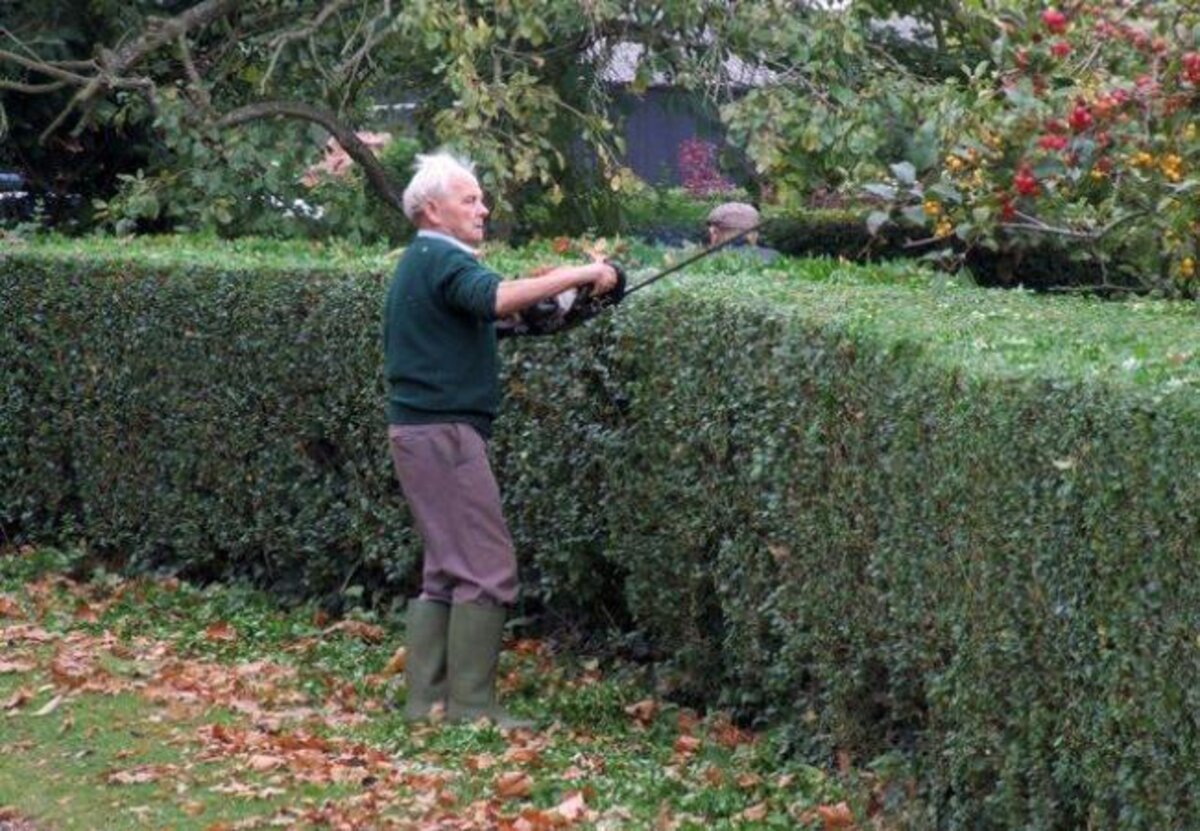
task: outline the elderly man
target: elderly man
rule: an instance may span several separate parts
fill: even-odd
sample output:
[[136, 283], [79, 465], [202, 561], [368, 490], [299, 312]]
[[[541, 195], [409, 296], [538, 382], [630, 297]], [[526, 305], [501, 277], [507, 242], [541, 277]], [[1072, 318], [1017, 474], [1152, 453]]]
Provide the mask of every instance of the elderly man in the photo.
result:
[[384, 331], [389, 439], [394, 468], [424, 544], [422, 592], [408, 604], [405, 716], [417, 721], [443, 709], [450, 721], [489, 718], [502, 727], [527, 726], [507, 714], [496, 702], [495, 679], [506, 608], [517, 596], [517, 565], [512, 541], [501, 511], [500, 495], [488, 461], [487, 444], [500, 399], [496, 322], [570, 289], [589, 286], [594, 297], [617, 286], [616, 269], [603, 262], [556, 268], [540, 276], [506, 281], [478, 261], [473, 246], [483, 241], [488, 210], [471, 164], [444, 152], [417, 157], [416, 172], [403, 195], [403, 210], [419, 231], [398, 262], [386, 300]]
[[[728, 202], [717, 206], [708, 214], [707, 221], [708, 242], [710, 246], [718, 245], [742, 232], [760, 225], [761, 219], [758, 210], [748, 203]], [[778, 251], [758, 245], [758, 234], [756, 230], [745, 235], [742, 241], [732, 246], [755, 254], [764, 262], [770, 262], [778, 256]]]

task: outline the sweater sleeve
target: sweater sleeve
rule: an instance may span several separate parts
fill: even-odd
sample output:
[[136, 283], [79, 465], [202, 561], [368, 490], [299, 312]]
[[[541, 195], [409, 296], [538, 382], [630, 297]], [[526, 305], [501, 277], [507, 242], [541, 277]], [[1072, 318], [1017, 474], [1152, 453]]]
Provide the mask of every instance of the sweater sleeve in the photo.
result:
[[451, 257], [440, 284], [440, 289], [445, 302], [451, 307], [475, 318], [494, 322], [497, 291], [501, 277], [465, 253], [456, 253]]

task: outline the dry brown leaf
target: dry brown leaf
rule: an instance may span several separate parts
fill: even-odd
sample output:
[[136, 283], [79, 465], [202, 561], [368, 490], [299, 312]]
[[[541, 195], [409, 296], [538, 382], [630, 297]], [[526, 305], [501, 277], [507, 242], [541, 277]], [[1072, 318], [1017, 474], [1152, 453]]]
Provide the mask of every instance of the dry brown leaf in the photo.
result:
[[737, 815], [740, 819], [750, 822], [759, 822], [765, 820], [769, 811], [768, 804], [764, 801], [756, 804], [745, 809]]
[[223, 621], [211, 624], [205, 629], [205, 636], [209, 641], [222, 642], [229, 642], [237, 640], [237, 633], [234, 627], [230, 623]]
[[626, 707], [623, 711], [632, 717], [641, 726], [645, 727], [652, 723], [657, 716], [660, 709], [660, 704], [656, 700], [647, 698]]
[[733, 749], [741, 745], [754, 743], [758, 738], [751, 732], [740, 728], [727, 721], [722, 721], [711, 728], [710, 733], [715, 741], [726, 748]]
[[701, 741], [698, 737], [692, 736], [684, 735], [678, 737], [674, 744], [673, 750], [677, 753], [685, 756], [692, 755], [698, 751], [701, 745]]
[[119, 785], [143, 784], [157, 781], [176, 772], [177, 768], [173, 765], [143, 765], [126, 770], [110, 773], [105, 780], [108, 784]]
[[504, 761], [519, 764], [534, 764], [540, 761], [541, 752], [539, 748], [526, 746], [519, 746], [517, 747], [511, 747], [504, 753], [503, 757]]
[[471, 771], [476, 772], [489, 769], [495, 766], [497, 762], [496, 755], [489, 753], [480, 753], [466, 756], [464, 760], [465, 767]]
[[500, 798], [524, 798], [532, 792], [533, 780], [529, 774], [521, 771], [510, 771], [498, 775], [494, 781], [494, 790]]
[[381, 674], [385, 676], [394, 676], [403, 673], [406, 667], [407, 652], [406, 647], [400, 646], [395, 652], [389, 660], [383, 670]]
[[100, 612], [97, 607], [84, 600], [80, 600], [74, 611], [74, 616], [77, 621], [94, 624], [99, 622]]
[[5, 617], [19, 619], [24, 618], [24, 614], [21, 608], [17, 603], [15, 599], [7, 595], [0, 594], [0, 617]]
[[680, 733], [689, 734], [695, 731], [700, 723], [700, 719], [694, 710], [685, 708], [680, 710], [677, 717], [677, 727]]
[[36, 668], [36, 663], [27, 660], [20, 659], [12, 661], [4, 660], [0, 660], [0, 674], [11, 673], [19, 673], [28, 672]]
[[849, 828], [855, 824], [853, 814], [847, 802], [843, 801], [833, 805], [822, 805], [817, 808], [817, 813], [823, 821], [825, 829]]
[[802, 811], [797, 818], [804, 823], [810, 824], [819, 819], [822, 824], [823, 831], [834, 831], [838, 829], [853, 828], [855, 824], [853, 814], [848, 804], [844, 801], [833, 805], [821, 805], [814, 809]]
[[838, 749], [835, 755], [836, 766], [839, 772], [843, 774], [847, 774], [852, 770], [853, 764], [851, 755], [847, 749]]
[[277, 769], [285, 764], [284, 760], [280, 757], [267, 754], [252, 754], [247, 760], [247, 766], [252, 770], [259, 772], [265, 772]]
[[353, 637], [357, 637], [368, 643], [379, 643], [385, 638], [385, 632], [381, 626], [375, 625], [352, 619], [345, 619], [326, 628], [323, 634], [328, 635], [340, 632]]
[[589, 809], [582, 791], [572, 791], [552, 810], [568, 822], [574, 822], [593, 819], [595, 812]]
[[0, 643], [13, 643], [23, 641], [38, 643], [45, 643], [55, 641], [57, 637], [40, 627], [29, 624], [18, 624], [0, 630]]
[[15, 691], [9, 699], [4, 703], [4, 709], [10, 711], [15, 710], [23, 706], [31, 700], [35, 693], [30, 687], [21, 687]]
[[761, 776], [752, 772], [746, 772], [739, 775], [735, 781], [738, 787], [745, 790], [753, 789], [761, 784], [762, 780]]

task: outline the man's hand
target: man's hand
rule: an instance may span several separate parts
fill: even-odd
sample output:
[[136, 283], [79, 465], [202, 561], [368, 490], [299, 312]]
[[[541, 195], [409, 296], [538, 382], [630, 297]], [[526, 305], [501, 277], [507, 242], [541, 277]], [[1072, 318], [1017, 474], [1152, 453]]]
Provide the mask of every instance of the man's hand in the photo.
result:
[[593, 280], [591, 284], [591, 292], [593, 296], [601, 296], [613, 290], [617, 285], [618, 279], [616, 269], [610, 264], [606, 262], [598, 262], [593, 264], [597, 270], [597, 275]]

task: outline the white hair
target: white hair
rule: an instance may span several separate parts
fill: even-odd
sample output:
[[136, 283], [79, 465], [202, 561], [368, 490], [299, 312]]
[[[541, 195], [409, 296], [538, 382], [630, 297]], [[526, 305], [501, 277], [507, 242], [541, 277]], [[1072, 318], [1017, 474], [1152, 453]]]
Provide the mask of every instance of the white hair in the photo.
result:
[[454, 179], [465, 176], [475, 181], [474, 163], [470, 161], [456, 156], [447, 151], [438, 151], [431, 154], [417, 154], [414, 165], [415, 173], [403, 193], [402, 199], [404, 213], [411, 221], [415, 221], [416, 216], [430, 199], [445, 195], [449, 190], [450, 184]]

